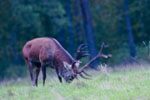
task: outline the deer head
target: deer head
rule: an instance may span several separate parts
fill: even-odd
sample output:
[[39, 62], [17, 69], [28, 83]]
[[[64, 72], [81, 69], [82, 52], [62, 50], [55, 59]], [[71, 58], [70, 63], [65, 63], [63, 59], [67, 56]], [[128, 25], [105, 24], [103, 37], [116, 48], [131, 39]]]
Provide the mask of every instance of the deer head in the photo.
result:
[[77, 71], [79, 66], [81, 62], [80, 63], [80, 59], [89, 55], [87, 49], [87, 45], [83, 44], [79, 45], [79, 46], [77, 50], [77, 52], [74, 62], [71, 64], [66, 63], [68, 62], [63, 62], [64, 68], [62, 75], [62, 77], [63, 77], [65, 81], [69, 83], [73, 81], [73, 79], [77, 78], [77, 76], [76, 72], [79, 72]]
[[[66, 70], [63, 71], [65, 71], [63, 76], [66, 82], [70, 83], [71, 82], [76, 78], [77, 78], [78, 75], [83, 78], [85, 79], [89, 79], [87, 76], [90, 76], [84, 71], [92, 62], [101, 57], [106, 58], [108, 58], [112, 56], [110, 55], [106, 55], [102, 54], [102, 51], [104, 47], [104, 43], [103, 43], [100, 50], [98, 54], [86, 64], [80, 68], [79, 67], [79, 66], [81, 62], [79, 60], [84, 57], [89, 55], [87, 51], [85, 51], [85, 49], [86, 45], [80, 45], [77, 51], [76, 62], [75, 60], [73, 64], [69, 64], [65, 62], [64, 61], [64, 66]], [[86, 76], [84, 76], [85, 74]]]
[[75, 77], [76, 79], [76, 75], [77, 75], [74, 71], [72, 67], [73, 66], [67, 63], [68, 62], [63, 62], [64, 68], [62, 76], [67, 83], [68, 83], [72, 82]]

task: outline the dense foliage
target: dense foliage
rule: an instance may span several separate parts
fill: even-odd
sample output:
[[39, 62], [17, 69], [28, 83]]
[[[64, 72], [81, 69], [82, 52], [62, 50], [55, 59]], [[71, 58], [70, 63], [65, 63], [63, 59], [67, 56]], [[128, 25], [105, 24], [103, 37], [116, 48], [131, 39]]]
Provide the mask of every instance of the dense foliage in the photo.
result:
[[[81, 0], [12, 0], [1, 0], [0, 3], [0, 68], [1, 72], [0, 73], [0, 77], [3, 77], [7, 71], [10, 65], [23, 65], [24, 63], [21, 54], [21, 50], [26, 41], [30, 40], [37, 37], [53, 37], [57, 39], [72, 55], [74, 55], [77, 47], [80, 43], [90, 41], [86, 39], [87, 35], [85, 30], [83, 17], [83, 13], [81, 5]], [[114, 64], [122, 62], [130, 58], [129, 47], [128, 27], [125, 22], [127, 21], [125, 17], [126, 13], [128, 13], [130, 20], [132, 33], [136, 48], [137, 53], [137, 58], [147, 59], [147, 50], [144, 46], [142, 42], [144, 41], [147, 43], [150, 39], [150, 30], [149, 26], [150, 20], [149, 16], [150, 16], [149, 8], [150, 0], [131, 0], [133, 1], [125, 0], [84, 0], [89, 2], [90, 12], [93, 28], [93, 33], [96, 47], [100, 48], [101, 43], [104, 41], [110, 47], [106, 51], [106, 53], [111, 53], [113, 56], [113, 58], [108, 60], [109, 63]], [[125, 6], [124, 1], [128, 1], [128, 12], [125, 11]]]

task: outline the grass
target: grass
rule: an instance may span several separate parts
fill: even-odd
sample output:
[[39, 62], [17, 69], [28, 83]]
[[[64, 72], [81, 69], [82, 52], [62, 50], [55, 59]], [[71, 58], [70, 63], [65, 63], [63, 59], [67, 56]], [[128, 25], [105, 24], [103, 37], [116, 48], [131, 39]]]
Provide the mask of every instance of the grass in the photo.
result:
[[[34, 88], [31, 84], [29, 79], [21, 79], [10, 81], [1, 82], [0, 87], [0, 100], [150, 100], [150, 70], [147, 66], [141, 67], [140, 68], [139, 66], [131, 69], [129, 68], [125, 68], [109, 72], [108, 69], [104, 67], [101, 72], [90, 71], [89, 73], [92, 74], [92, 80], [86, 80], [79, 78], [79, 80], [75, 80], [70, 84], [63, 83], [63, 84], [59, 83], [58, 79], [56, 77], [52, 77], [48, 76], [48, 78], [46, 81], [46, 85], [42, 87], [42, 82], [40, 78], [39, 86]], [[134, 66], [129, 66], [132, 67]]]

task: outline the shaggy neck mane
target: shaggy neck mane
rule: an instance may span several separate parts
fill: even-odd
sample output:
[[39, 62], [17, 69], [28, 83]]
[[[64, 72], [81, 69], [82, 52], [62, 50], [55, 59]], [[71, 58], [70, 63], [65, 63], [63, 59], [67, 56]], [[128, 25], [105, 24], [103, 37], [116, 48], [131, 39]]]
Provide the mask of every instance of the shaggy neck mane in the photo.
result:
[[70, 54], [61, 46], [59, 42], [58, 42], [54, 39], [53, 38], [54, 43], [61, 49], [63, 50], [61, 51], [65, 54], [65, 58], [66, 56], [68, 60], [69, 60], [69, 61], [71, 65], [74, 61], [74, 60]]

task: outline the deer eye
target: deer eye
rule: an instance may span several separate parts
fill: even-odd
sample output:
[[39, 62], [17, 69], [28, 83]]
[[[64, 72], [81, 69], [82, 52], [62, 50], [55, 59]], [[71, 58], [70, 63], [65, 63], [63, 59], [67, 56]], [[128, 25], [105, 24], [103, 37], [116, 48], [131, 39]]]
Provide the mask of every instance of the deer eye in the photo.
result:
[[69, 80], [73, 80], [74, 77], [73, 76], [69, 76]]

